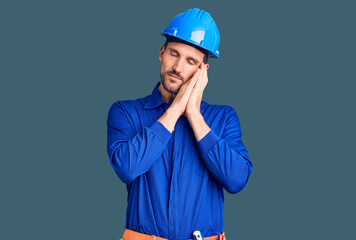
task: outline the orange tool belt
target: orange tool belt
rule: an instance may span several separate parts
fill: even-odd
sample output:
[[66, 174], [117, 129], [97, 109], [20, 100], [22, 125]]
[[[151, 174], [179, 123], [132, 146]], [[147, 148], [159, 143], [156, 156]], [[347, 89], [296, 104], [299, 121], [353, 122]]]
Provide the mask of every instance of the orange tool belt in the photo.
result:
[[[169, 240], [164, 238], [163, 238], [152, 235], [149, 235], [137, 232], [132, 230], [127, 229], [126, 228], [122, 239], [119, 240]], [[223, 233], [215, 236], [208, 237], [204, 237], [204, 240], [226, 240], [224, 231]], [[188, 239], [191, 240], [193, 239]]]

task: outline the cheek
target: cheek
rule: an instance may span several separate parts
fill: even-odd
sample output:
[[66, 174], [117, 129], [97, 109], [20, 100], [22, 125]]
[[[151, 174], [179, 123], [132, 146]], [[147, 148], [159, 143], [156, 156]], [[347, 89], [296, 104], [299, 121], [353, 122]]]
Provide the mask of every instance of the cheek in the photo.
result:
[[167, 72], [167, 68], [165, 64], [163, 63], [162, 62], [160, 69], [161, 73], [163, 73]]
[[168, 72], [166, 71], [171, 71], [172, 69], [172, 67], [170, 63], [166, 60], [164, 61], [162, 61], [161, 66], [161, 71]]
[[195, 73], [196, 72], [198, 68], [194, 66], [195, 67], [190, 67], [187, 72], [187, 79], [188, 79], [192, 78]]

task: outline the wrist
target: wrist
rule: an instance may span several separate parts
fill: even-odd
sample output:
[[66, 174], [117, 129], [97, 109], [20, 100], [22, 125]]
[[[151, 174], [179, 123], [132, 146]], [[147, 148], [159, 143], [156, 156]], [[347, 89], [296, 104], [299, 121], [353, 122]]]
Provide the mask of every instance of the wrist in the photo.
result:
[[180, 116], [180, 114], [173, 108], [169, 107], [166, 111], [158, 120], [160, 122], [172, 133], [174, 130], [175, 125], [177, 121]]
[[190, 123], [196, 122], [204, 119], [201, 113], [199, 112], [201, 111], [193, 111], [189, 112], [186, 112], [185, 115], [186, 117]]
[[166, 110], [166, 111], [173, 115], [177, 116], [178, 119], [181, 115], [183, 115], [184, 111], [185, 110], [180, 109], [177, 105], [173, 104]]
[[185, 114], [188, 119], [191, 119], [202, 118], [202, 115], [199, 109], [197, 109], [190, 111], [186, 111]]
[[192, 128], [197, 141], [199, 141], [211, 130], [209, 126], [206, 123], [203, 116], [200, 112], [194, 112], [196, 113], [189, 114], [187, 117], [188, 120]]

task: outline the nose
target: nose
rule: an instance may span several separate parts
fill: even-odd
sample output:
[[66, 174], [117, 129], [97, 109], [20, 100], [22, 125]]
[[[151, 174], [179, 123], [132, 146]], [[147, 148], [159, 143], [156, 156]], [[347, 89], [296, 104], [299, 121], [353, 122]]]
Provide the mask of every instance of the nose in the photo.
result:
[[181, 73], [183, 67], [183, 63], [182, 59], [177, 59], [173, 67], [173, 68], [176, 72]]

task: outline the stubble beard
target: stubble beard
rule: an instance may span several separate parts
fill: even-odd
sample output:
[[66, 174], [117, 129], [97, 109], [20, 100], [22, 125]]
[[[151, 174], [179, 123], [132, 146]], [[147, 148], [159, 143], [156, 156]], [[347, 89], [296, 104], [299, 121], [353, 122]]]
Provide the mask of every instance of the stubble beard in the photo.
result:
[[167, 85], [167, 79], [165, 79], [165, 76], [169, 74], [166, 73], [160, 73], [161, 82], [164, 89], [168, 92], [175, 95], [179, 92], [181, 85], [176, 89], [169, 88]]

